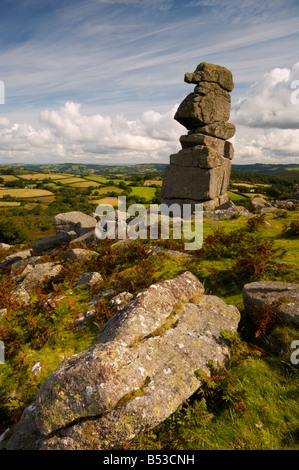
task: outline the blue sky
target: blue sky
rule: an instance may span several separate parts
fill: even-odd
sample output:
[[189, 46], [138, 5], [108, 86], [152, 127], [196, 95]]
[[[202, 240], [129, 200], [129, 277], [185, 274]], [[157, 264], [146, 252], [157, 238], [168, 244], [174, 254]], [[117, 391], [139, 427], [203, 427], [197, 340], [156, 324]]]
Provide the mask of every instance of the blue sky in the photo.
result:
[[299, 77], [298, 41], [299, 37], [299, 0], [198, 0], [75, 0], [49, 1], [26, 0], [22, 1], [0, 0], [0, 80], [5, 84], [5, 103], [0, 105], [0, 163], [20, 162], [45, 163], [53, 162], [118, 163], [168, 162], [170, 154], [179, 150], [179, 136], [187, 131], [173, 119], [177, 106], [194, 87], [183, 82], [185, 72], [192, 72], [200, 62], [204, 61], [222, 65], [230, 69], [234, 77], [235, 87], [232, 93], [232, 109], [230, 121], [237, 125], [237, 134], [232, 140], [235, 147], [235, 163], [298, 163], [299, 147], [299, 106], [291, 102], [291, 83]]

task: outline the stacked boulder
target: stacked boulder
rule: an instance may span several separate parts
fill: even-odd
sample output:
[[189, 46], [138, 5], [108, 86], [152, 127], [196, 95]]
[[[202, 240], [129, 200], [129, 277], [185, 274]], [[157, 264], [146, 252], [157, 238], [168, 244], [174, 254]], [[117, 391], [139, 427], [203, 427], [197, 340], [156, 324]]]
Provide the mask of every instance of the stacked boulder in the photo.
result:
[[231, 108], [231, 98], [230, 94], [234, 86], [232, 73], [224, 67], [203, 62], [199, 64], [194, 73], [185, 73], [185, 82], [196, 84], [194, 92], [189, 94], [178, 107], [174, 119], [187, 128], [189, 134], [181, 136], [180, 141], [182, 148], [179, 152], [170, 156], [170, 164], [166, 168], [161, 194], [164, 203], [168, 205], [173, 203], [186, 204], [203, 204], [205, 210], [211, 210], [228, 201], [227, 189], [231, 171], [231, 163], [234, 153], [233, 144], [227, 140], [235, 135], [235, 125], [228, 122]]

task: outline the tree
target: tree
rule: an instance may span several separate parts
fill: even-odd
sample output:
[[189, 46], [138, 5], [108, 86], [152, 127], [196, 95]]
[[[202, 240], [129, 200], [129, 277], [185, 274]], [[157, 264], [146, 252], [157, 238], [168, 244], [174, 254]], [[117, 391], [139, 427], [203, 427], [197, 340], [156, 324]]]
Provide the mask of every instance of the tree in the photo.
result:
[[12, 219], [8, 219], [6, 220], [1, 220], [0, 223], [0, 240], [1, 242], [11, 244], [15, 244], [22, 243], [27, 240], [28, 236], [26, 231], [23, 226], [22, 226], [18, 224]]

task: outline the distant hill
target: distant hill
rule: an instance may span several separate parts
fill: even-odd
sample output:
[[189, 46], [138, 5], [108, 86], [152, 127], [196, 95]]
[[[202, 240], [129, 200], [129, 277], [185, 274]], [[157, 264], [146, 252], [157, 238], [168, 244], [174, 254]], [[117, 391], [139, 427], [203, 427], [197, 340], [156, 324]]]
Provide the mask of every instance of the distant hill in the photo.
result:
[[[106, 165], [92, 164], [70, 163], [64, 163], [60, 164], [22, 164], [0, 165], [3, 167], [9, 167], [17, 169], [21, 169], [40, 172], [70, 173], [75, 174], [89, 173], [100, 174], [108, 177], [117, 175], [121, 176], [137, 174], [161, 174], [165, 172], [166, 163], [152, 163], [125, 165]], [[272, 175], [276, 175], [294, 178], [299, 178], [299, 165], [293, 164], [266, 164], [258, 163], [256, 164], [246, 164], [242, 165], [232, 164], [232, 172], [245, 173], [255, 173]]]
[[258, 173], [263, 174], [284, 176], [294, 178], [299, 178], [299, 164], [264, 164], [259, 163], [255, 164], [241, 165], [232, 164], [232, 172], [249, 173]]

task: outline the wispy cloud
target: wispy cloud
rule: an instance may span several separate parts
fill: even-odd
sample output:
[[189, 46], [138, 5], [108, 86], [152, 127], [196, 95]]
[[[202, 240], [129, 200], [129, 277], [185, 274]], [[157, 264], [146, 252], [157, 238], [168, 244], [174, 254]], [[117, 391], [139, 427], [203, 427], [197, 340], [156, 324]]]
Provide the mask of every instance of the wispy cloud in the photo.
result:
[[[192, 71], [202, 61], [217, 63], [230, 68], [234, 74], [235, 87], [232, 96], [234, 110], [232, 115], [242, 129], [254, 124], [263, 129], [280, 121], [280, 128], [297, 123], [294, 109], [285, 108], [282, 85], [271, 85], [267, 92], [263, 76], [277, 68], [290, 70], [297, 60], [296, 51], [299, 34], [299, 6], [297, 0], [273, 0], [269, 1], [247, 0], [237, 3], [231, 0], [207, 0], [183, 2], [175, 0], [66, 0], [60, 3], [28, 0], [20, 2], [3, 2], [3, 28], [0, 34], [0, 50], [1, 76], [6, 88], [6, 103], [1, 105], [0, 136], [0, 158], [38, 159], [38, 142], [42, 143], [39, 154], [48, 159], [59, 158], [104, 158], [109, 161], [137, 158], [159, 158], [168, 161], [169, 154], [178, 144], [179, 129], [171, 114], [177, 104], [193, 89], [183, 81], [184, 73]], [[260, 83], [248, 93], [251, 85], [256, 82]], [[78, 107], [65, 103], [81, 103]], [[294, 69], [292, 77], [299, 71]]]

